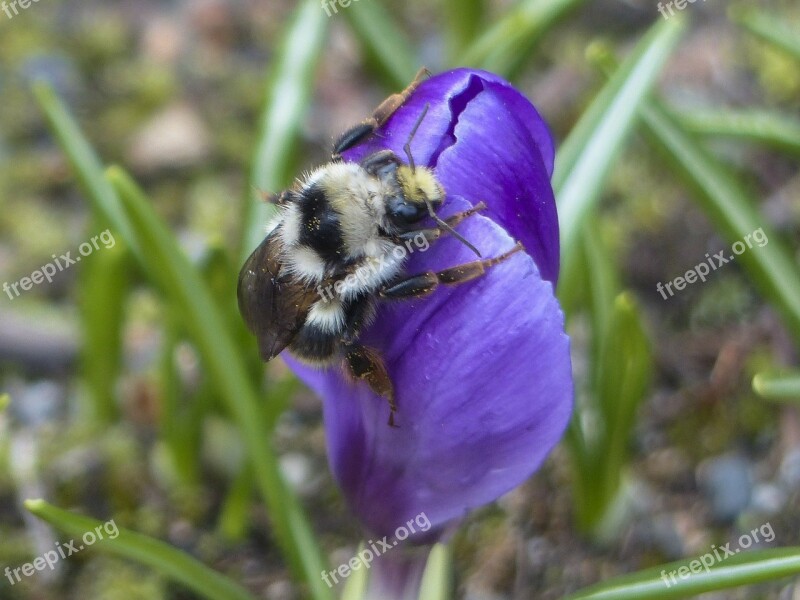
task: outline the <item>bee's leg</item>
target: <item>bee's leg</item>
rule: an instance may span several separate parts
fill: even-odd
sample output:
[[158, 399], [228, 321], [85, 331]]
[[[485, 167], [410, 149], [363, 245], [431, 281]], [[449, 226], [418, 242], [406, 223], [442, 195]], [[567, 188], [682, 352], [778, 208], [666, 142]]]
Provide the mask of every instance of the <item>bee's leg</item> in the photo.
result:
[[388, 422], [389, 426], [395, 427], [394, 418], [397, 408], [394, 398], [394, 391], [392, 383], [382, 359], [376, 350], [362, 345], [355, 341], [349, 341], [342, 344], [345, 358], [349, 370], [353, 377], [366, 381], [376, 394], [388, 400], [390, 408], [390, 414]]
[[467, 282], [477, 278], [484, 274], [487, 269], [506, 260], [514, 254], [524, 249], [522, 243], [518, 242], [511, 250], [497, 257], [467, 263], [437, 272], [431, 271], [406, 278], [381, 289], [379, 293], [381, 297], [389, 299], [397, 299], [426, 296], [431, 293], [441, 284], [455, 285]]
[[384, 100], [375, 110], [370, 118], [348, 130], [337, 139], [334, 145], [333, 154], [334, 161], [340, 159], [342, 153], [356, 146], [362, 142], [387, 121], [397, 109], [405, 103], [410, 96], [418, 87], [424, 78], [431, 74], [424, 66], [418, 72], [414, 79], [402, 92], [393, 94]]
[[256, 188], [253, 188], [260, 196], [264, 203], [276, 205], [284, 205], [290, 202], [293, 197], [293, 193], [289, 190], [282, 191], [278, 194], [265, 192]]
[[[402, 233], [395, 236], [398, 241], [403, 242], [413, 240], [421, 234], [430, 242], [437, 240], [448, 231], [440, 227], [420, 229]], [[482, 201], [473, 207], [467, 210], [455, 214], [444, 220], [451, 228], [456, 226], [466, 219], [474, 214], [486, 209], [486, 204]]]

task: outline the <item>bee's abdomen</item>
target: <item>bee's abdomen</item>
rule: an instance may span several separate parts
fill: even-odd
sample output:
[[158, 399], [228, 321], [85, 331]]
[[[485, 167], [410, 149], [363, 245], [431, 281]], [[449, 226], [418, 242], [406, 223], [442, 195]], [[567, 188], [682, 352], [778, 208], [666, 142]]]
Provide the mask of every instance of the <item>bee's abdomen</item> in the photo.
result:
[[325, 364], [331, 362], [337, 355], [338, 342], [341, 336], [325, 331], [319, 326], [312, 323], [304, 325], [300, 330], [290, 345], [291, 352], [301, 359], [309, 362]]
[[336, 355], [338, 343], [342, 336], [346, 326], [346, 309], [339, 300], [320, 296], [319, 300], [311, 307], [304, 323], [291, 345], [291, 350], [300, 358], [311, 362], [324, 363], [329, 361]]

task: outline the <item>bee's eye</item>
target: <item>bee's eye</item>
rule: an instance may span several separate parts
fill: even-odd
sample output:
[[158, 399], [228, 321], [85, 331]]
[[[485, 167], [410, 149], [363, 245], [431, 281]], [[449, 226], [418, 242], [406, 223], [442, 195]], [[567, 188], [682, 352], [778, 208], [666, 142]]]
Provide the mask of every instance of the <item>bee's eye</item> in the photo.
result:
[[425, 205], [418, 203], [412, 203], [405, 200], [401, 197], [395, 196], [388, 200], [387, 205], [387, 215], [390, 221], [396, 225], [401, 227], [415, 223], [421, 220], [427, 214]]

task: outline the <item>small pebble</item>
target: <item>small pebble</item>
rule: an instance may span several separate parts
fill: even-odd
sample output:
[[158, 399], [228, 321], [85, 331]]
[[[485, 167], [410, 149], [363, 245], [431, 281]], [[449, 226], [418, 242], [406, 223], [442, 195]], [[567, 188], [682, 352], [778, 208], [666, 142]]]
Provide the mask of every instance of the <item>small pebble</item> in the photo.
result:
[[777, 514], [784, 508], [787, 500], [787, 495], [785, 491], [775, 484], [760, 484], [755, 487], [753, 491], [751, 507], [756, 512], [768, 515]]
[[706, 460], [698, 468], [698, 478], [703, 492], [710, 505], [712, 516], [717, 522], [729, 522], [734, 520], [750, 505], [753, 489], [753, 483], [750, 463], [743, 457], [736, 455], [725, 455]]
[[782, 462], [780, 468], [780, 479], [789, 489], [794, 490], [800, 488], [800, 448], [796, 448], [787, 453]]

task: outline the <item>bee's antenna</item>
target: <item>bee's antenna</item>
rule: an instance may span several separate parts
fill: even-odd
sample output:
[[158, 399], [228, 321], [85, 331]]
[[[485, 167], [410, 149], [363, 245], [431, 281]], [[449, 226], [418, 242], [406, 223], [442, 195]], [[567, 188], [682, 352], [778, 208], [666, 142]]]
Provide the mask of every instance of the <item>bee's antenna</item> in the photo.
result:
[[[482, 257], [478, 249], [456, 231], [436, 214], [432, 204], [427, 196], [424, 197], [425, 201], [430, 217], [433, 218], [440, 227], [446, 230], [474, 252], [478, 257]], [[414, 173], [415, 169], [415, 164], [410, 146], [412, 141], [429, 110], [430, 104], [426, 103], [423, 110], [411, 131], [408, 140], [404, 146], [404, 150], [408, 159], [409, 165]]]
[[478, 249], [456, 231], [436, 214], [432, 205], [429, 199], [425, 196], [425, 201], [429, 214], [436, 222], [439, 226], [445, 229], [475, 253], [478, 257], [482, 258], [482, 256]]
[[426, 103], [424, 108], [421, 114], [410, 133], [408, 140], [404, 146], [404, 150], [408, 159], [412, 172], [415, 172], [415, 164], [410, 146], [413, 139], [416, 134], [430, 107], [430, 103]]

